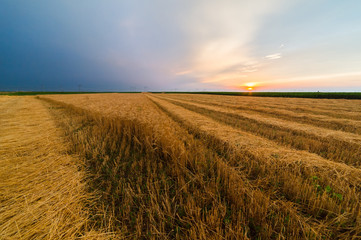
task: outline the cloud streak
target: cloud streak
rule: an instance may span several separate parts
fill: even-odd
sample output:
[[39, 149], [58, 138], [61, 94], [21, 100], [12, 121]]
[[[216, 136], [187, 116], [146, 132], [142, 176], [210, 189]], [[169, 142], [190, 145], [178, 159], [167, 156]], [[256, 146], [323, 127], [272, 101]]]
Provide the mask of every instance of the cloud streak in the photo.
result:
[[266, 59], [273, 60], [279, 59], [283, 56], [282, 55], [281, 53], [275, 53], [277, 54], [273, 54], [265, 56]]
[[190, 41], [192, 51], [189, 56], [186, 62], [187, 68], [191, 69], [191, 74], [195, 79], [204, 83], [217, 82], [223, 82], [225, 85], [237, 83], [247, 76], [243, 73], [248, 73], [257, 72], [256, 68], [251, 66], [257, 61], [250, 51], [250, 44], [259, 28], [263, 17], [267, 15], [279, 11], [282, 1], [278, 0], [266, 1], [248, 1], [244, 2], [228, 0], [226, 1], [200, 1], [191, 15], [187, 15], [187, 20], [184, 27], [187, 32], [187, 37]]

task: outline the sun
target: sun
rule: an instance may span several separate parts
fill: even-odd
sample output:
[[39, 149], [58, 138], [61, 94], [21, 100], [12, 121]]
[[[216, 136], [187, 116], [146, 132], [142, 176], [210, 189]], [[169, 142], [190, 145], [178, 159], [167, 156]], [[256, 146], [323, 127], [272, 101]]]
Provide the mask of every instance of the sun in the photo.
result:
[[246, 83], [242, 86], [248, 91], [253, 91], [257, 85], [257, 83], [255, 82], [248, 82], [250, 83]]

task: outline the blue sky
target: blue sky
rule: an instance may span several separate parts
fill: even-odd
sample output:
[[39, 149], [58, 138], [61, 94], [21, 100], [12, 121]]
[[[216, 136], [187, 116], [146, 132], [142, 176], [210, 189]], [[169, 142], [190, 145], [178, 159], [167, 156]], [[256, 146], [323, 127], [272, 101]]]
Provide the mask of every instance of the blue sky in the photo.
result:
[[0, 90], [62, 90], [69, 91], [81, 89], [85, 91], [184, 90], [188, 91], [211, 90], [244, 90], [249, 86], [260, 91], [361, 91], [361, 2], [354, 0], [343, 1], [329, 0], [269, 0], [265, 1], [213, 0], [155, 0], [151, 1], [129, 0], [106, 0], [102, 1], [88, 0], [56, 0], [52, 1], [40, 0], [29, 1], [21, 0], [2, 0], [0, 10]]

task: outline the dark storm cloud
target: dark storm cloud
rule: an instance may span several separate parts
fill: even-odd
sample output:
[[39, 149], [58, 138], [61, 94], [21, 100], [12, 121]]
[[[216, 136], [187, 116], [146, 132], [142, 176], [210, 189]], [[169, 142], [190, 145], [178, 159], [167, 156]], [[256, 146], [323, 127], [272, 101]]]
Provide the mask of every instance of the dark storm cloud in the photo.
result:
[[2, 3], [1, 11], [0, 30], [1, 39], [0, 46], [0, 69], [1, 87], [13, 89], [36, 90], [46, 88], [53, 90], [64, 88], [68, 90], [75, 89], [78, 84], [91, 87], [96, 87], [98, 78], [103, 76], [101, 68], [97, 68], [99, 61], [80, 51], [78, 47], [84, 39], [76, 39], [75, 29], [70, 28], [66, 21], [66, 9], [60, 4], [55, 4], [47, 1], [6, 1]]
[[[136, 88], [140, 89], [147, 85], [159, 87], [161, 81], [166, 81], [162, 68], [166, 68], [171, 56], [176, 56], [174, 45], [179, 37], [176, 30], [169, 32], [171, 21], [163, 22], [165, 18], [175, 16], [163, 16], [170, 13], [153, 11], [151, 7], [145, 5], [141, 8], [137, 5], [133, 6], [131, 2], [105, 1], [101, 4], [97, 1], [6, 1], [1, 2], [0, 15], [0, 76], [1, 82], [0, 88], [12, 90], [20, 89], [27, 90], [38, 90], [46, 88], [48, 90], [75, 90], [81, 83], [83, 90], [129, 90], [129, 88]], [[143, 12], [140, 18], [131, 14], [135, 7]]]

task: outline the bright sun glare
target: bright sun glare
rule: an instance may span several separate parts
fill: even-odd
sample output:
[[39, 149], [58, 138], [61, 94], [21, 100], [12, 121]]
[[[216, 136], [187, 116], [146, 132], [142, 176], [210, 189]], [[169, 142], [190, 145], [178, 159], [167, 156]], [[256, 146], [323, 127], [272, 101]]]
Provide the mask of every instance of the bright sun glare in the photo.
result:
[[253, 82], [249, 82], [251, 83], [246, 83], [242, 86], [244, 86], [246, 90], [250, 91], [254, 90], [257, 85], [257, 83]]

